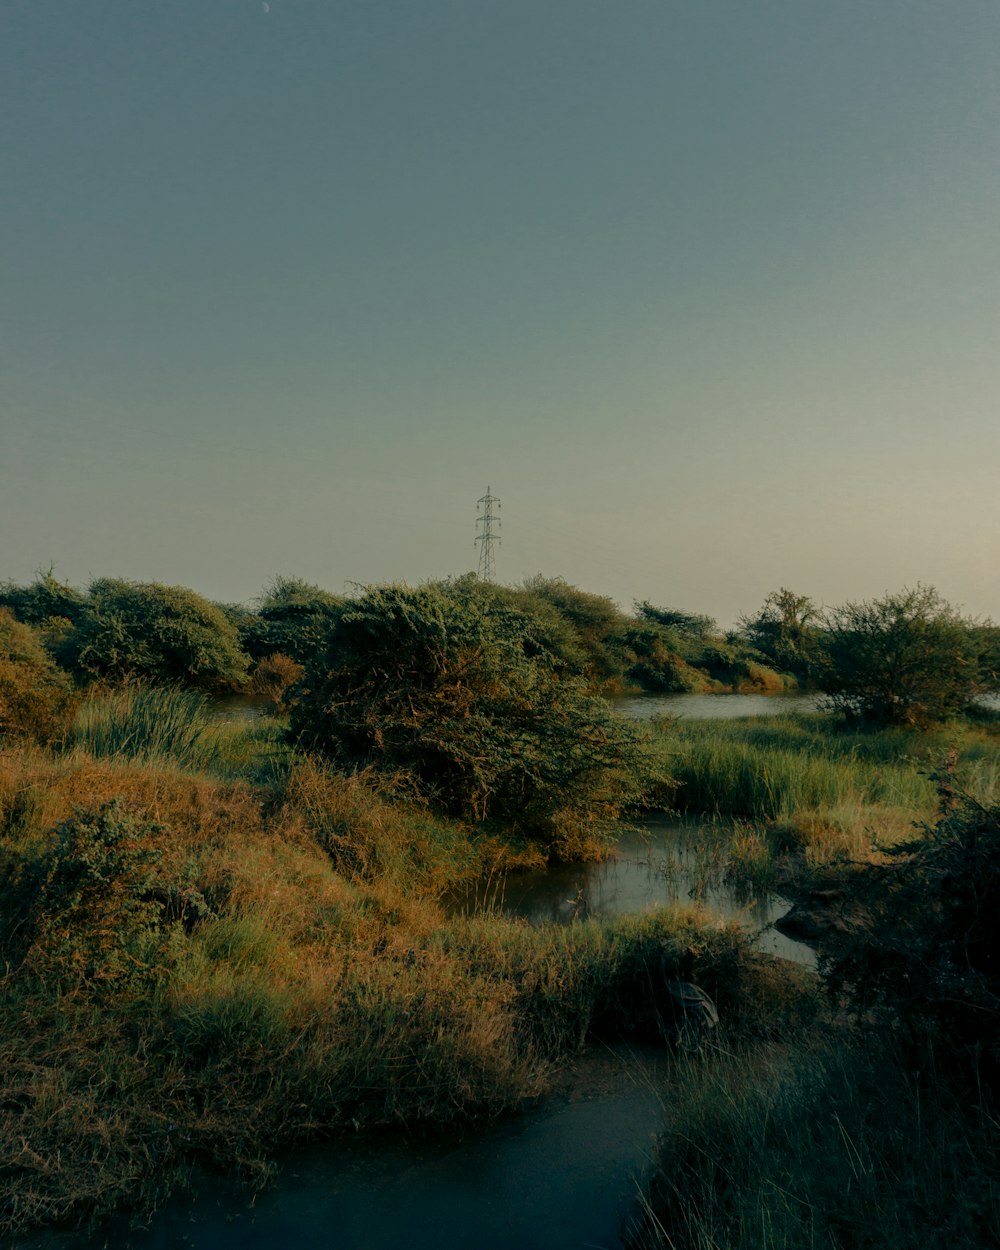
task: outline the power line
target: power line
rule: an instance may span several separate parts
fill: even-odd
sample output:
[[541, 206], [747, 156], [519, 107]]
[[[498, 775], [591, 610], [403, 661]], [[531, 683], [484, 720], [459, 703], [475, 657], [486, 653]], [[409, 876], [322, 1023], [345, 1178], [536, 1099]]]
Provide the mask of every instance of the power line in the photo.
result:
[[494, 545], [499, 546], [501, 542], [500, 536], [494, 534], [494, 522], [498, 530], [502, 526], [499, 517], [494, 515], [494, 505], [498, 513], [501, 506], [499, 498], [491, 495], [489, 484], [486, 494], [477, 501], [477, 511], [482, 514], [476, 517], [477, 530], [482, 525], [482, 532], [477, 534], [475, 544], [480, 545], [478, 574], [481, 580], [493, 582], [496, 575]]

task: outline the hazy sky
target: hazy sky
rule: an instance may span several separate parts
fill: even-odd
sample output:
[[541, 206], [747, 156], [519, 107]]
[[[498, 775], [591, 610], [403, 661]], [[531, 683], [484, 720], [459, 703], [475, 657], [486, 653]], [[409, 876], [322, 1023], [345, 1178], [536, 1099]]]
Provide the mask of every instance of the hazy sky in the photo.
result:
[[26, 581], [43, 565], [77, 585], [102, 574], [188, 585], [218, 600], [250, 600], [279, 572], [343, 591], [348, 581], [419, 580], [476, 568], [475, 505], [488, 483], [503, 502], [498, 580], [557, 574], [589, 590], [734, 619], [781, 585], [833, 604], [924, 581], [972, 613], [1000, 616], [1000, 3], [992, 0], [4, 0], [0, 8], [0, 577]]

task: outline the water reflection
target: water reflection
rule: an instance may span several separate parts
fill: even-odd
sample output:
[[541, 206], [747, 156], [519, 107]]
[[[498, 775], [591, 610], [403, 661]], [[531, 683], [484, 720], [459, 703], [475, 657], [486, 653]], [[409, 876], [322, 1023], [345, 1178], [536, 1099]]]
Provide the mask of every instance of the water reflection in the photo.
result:
[[614, 700], [614, 707], [623, 715], [638, 719], [650, 719], [655, 716], [666, 715], [696, 720], [728, 719], [751, 716], [766, 716], [817, 711], [820, 696], [814, 694], [794, 693], [779, 695], [730, 694], [646, 694]]
[[656, 818], [622, 838], [613, 856], [604, 862], [554, 865], [538, 872], [514, 873], [474, 890], [454, 903], [456, 911], [495, 910], [538, 924], [548, 922], [567, 924], [577, 919], [612, 917], [651, 910], [661, 906], [699, 902], [720, 919], [738, 920], [756, 934], [757, 948], [814, 968], [816, 955], [810, 948], [776, 931], [772, 924], [789, 910], [790, 902], [775, 893], [751, 894], [724, 879], [725, 847], [731, 830], [723, 824]]

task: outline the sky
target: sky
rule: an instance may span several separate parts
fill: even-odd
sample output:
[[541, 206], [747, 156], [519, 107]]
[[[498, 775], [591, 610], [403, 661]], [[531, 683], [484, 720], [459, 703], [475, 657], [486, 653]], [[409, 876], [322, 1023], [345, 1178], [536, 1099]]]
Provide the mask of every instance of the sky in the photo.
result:
[[298, 576], [340, 593], [356, 583], [417, 582], [477, 568], [476, 503], [489, 486], [502, 503], [496, 578], [513, 584], [540, 572], [615, 598], [710, 614], [728, 626], [782, 585], [830, 606], [924, 583], [972, 615], [1000, 616], [1000, 6], [992, 0], [149, 0], [3, 0], [0, 22], [0, 577], [26, 583], [42, 568], [77, 586], [103, 575], [189, 586], [215, 600], [250, 602], [277, 576]]

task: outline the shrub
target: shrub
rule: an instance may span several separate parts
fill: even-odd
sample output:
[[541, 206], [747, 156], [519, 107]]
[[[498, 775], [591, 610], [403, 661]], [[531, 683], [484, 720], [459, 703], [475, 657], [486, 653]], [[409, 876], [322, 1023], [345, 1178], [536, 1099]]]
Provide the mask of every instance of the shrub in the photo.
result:
[[0, 583], [0, 608], [5, 608], [19, 621], [36, 626], [41, 626], [52, 620], [68, 621], [74, 624], [81, 620], [86, 610], [87, 598], [80, 591], [57, 581], [51, 568], [37, 576], [36, 581], [29, 586], [18, 586], [12, 582]]
[[28, 964], [36, 973], [64, 984], [116, 987], [157, 979], [163, 973], [169, 935], [164, 925], [165, 903], [156, 893], [156, 870], [160, 856], [151, 839], [157, 829], [132, 819], [113, 801], [96, 809], [78, 809], [74, 817], [58, 826], [41, 852], [20, 862], [8, 857], [3, 864], [6, 905], [3, 930], [5, 954], [10, 955], [27, 948]]
[[279, 653], [304, 666], [321, 648], [343, 612], [346, 600], [298, 578], [278, 577], [262, 596], [258, 611], [247, 620], [241, 630], [243, 645], [252, 658], [258, 660]]
[[820, 653], [820, 612], [810, 597], [797, 595], [785, 588], [767, 595], [759, 612], [753, 617], [741, 616], [738, 634], [770, 664], [780, 672], [787, 672], [802, 680], [809, 680], [814, 676]]
[[829, 985], [835, 994], [844, 995], [860, 1017], [886, 1020], [902, 1037], [934, 1047], [940, 1060], [965, 1054], [986, 1060], [983, 1072], [1000, 1085], [1000, 806], [986, 806], [955, 790], [951, 773], [954, 757], [937, 777], [941, 807], [936, 823], [921, 826], [921, 835], [888, 850], [888, 863], [867, 866], [854, 887], [869, 919], [848, 945], [825, 960]]
[[491, 594], [508, 608], [519, 612], [527, 621], [528, 653], [545, 653], [559, 671], [585, 677], [593, 690], [620, 688], [628, 658], [623, 641], [629, 620], [610, 598], [584, 591], [558, 577], [548, 578], [537, 575], [515, 588], [492, 586], [482, 588], [482, 593]]
[[236, 628], [223, 611], [191, 590], [152, 583], [138, 583], [104, 578], [91, 584], [88, 610], [62, 646], [60, 656], [79, 674], [116, 681], [138, 678], [156, 682], [177, 683], [209, 689], [223, 689], [241, 685], [246, 676], [247, 659], [240, 647]]
[[931, 588], [918, 586], [877, 600], [846, 604], [827, 614], [823, 661], [817, 684], [833, 708], [852, 720], [881, 724], [924, 726], [957, 713], [978, 694], [998, 687], [999, 675], [990, 669], [987, 648], [991, 631], [962, 616]]
[[419, 587], [387, 586], [371, 588], [345, 614], [322, 655], [308, 669], [292, 710], [292, 732], [299, 743], [352, 770], [371, 767], [384, 774], [407, 774], [419, 792], [449, 814], [479, 823], [494, 818], [521, 832], [555, 842], [603, 832], [624, 803], [652, 783], [638, 730], [614, 714], [605, 702], [588, 694], [581, 679], [558, 677], [547, 655], [530, 655], [531, 622], [472, 578]]
[[36, 632], [28, 626], [17, 621], [5, 610], [0, 610], [0, 738], [7, 736], [25, 737], [41, 742], [50, 741], [60, 736], [65, 728], [72, 701], [72, 685], [67, 675], [60, 671], [49, 656]]
[[268, 697], [276, 711], [283, 711], [286, 694], [302, 676], [304, 671], [303, 666], [289, 656], [279, 652], [268, 656], [258, 661], [254, 668], [250, 679], [249, 688], [250, 693]]

